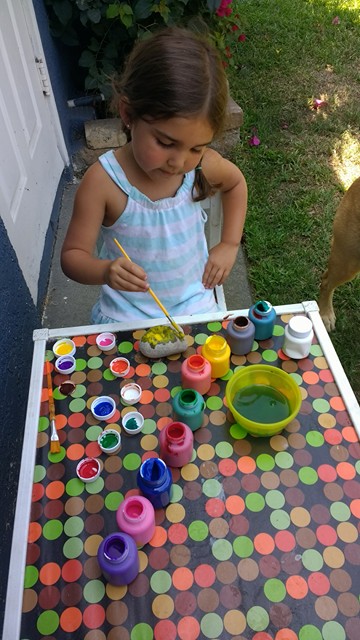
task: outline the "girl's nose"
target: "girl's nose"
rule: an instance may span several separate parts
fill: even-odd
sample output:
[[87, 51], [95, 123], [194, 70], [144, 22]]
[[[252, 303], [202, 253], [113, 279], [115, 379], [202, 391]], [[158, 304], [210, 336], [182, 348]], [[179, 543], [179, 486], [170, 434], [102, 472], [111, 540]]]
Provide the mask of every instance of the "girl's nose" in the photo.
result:
[[183, 168], [185, 164], [185, 154], [178, 152], [180, 153], [172, 154], [168, 159], [167, 163], [170, 168], [174, 170], [178, 170]]

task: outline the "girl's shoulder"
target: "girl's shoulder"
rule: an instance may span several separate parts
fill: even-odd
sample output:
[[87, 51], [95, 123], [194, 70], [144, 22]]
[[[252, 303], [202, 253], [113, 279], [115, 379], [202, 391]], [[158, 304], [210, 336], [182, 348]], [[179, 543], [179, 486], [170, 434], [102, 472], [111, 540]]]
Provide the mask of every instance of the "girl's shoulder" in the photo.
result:
[[233, 163], [229, 160], [225, 158], [218, 152], [211, 148], [207, 148], [204, 153], [202, 158], [201, 165], [204, 176], [211, 186], [213, 186], [222, 190], [226, 190], [231, 187], [234, 183], [240, 180], [242, 176], [240, 169]]

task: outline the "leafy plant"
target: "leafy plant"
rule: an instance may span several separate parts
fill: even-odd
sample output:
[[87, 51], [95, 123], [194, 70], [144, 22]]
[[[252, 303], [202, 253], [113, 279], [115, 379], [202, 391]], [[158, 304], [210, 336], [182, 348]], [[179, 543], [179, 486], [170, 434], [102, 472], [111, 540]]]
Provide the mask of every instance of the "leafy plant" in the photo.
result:
[[72, 48], [73, 56], [83, 70], [83, 74], [79, 73], [79, 83], [90, 93], [100, 92], [109, 98], [110, 90], [109, 78], [121, 68], [124, 58], [137, 38], [144, 37], [156, 27], [175, 24], [191, 26], [196, 29], [209, 32], [217, 43], [225, 58], [228, 58], [228, 32], [223, 30], [231, 13], [231, 0], [137, 0], [126, 2], [118, 0], [45, 0], [49, 17], [51, 31], [54, 37], [59, 38], [62, 44]]

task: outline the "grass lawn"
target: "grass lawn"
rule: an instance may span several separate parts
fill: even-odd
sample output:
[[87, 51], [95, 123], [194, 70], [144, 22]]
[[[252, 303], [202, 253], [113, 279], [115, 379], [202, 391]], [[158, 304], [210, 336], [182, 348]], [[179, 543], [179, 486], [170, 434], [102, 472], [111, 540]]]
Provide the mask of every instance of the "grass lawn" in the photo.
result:
[[[360, 173], [360, 0], [233, 0], [233, 11], [239, 14], [241, 27], [246, 39], [236, 44], [229, 76], [232, 96], [245, 112], [241, 141], [233, 151], [232, 159], [243, 171], [249, 186], [249, 206], [244, 237], [244, 245], [254, 300], [264, 298], [274, 305], [294, 303], [318, 298], [321, 276], [326, 267], [334, 213], [343, 193]], [[356, 395], [360, 400], [360, 277], [338, 288], [334, 296], [337, 324], [331, 338]], [[260, 142], [257, 147], [248, 143], [255, 131]], [[324, 101], [318, 109], [313, 106], [316, 99]]]

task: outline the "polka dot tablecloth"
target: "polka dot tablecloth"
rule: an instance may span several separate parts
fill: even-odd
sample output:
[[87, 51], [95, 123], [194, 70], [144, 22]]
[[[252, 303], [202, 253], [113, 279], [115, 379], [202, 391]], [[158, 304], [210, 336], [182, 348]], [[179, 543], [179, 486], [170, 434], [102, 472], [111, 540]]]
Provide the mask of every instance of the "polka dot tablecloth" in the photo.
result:
[[[142, 331], [118, 333], [115, 349], [104, 354], [97, 348], [94, 335], [76, 337], [76, 371], [70, 376], [76, 387], [70, 396], [61, 395], [59, 387], [66, 377], [56, 373], [50, 343], [45, 354], [52, 370], [57, 425], [61, 446], [60, 454], [49, 453], [48, 391], [44, 376], [33, 487], [21, 629], [21, 638], [34, 640], [72, 637], [87, 640], [194, 640], [198, 639], [271, 640], [360, 640], [360, 525], [360, 445], [326, 360], [315, 338], [309, 358], [293, 362], [281, 352], [284, 330], [290, 316], [280, 316], [271, 339], [255, 344], [248, 356], [231, 356], [231, 372], [223, 379], [214, 380], [207, 396], [204, 425], [194, 433], [193, 459], [181, 469], [172, 469], [173, 485], [171, 504], [156, 512], [156, 531], [150, 542], [139, 550], [140, 573], [129, 586], [115, 587], [105, 582], [95, 557], [102, 538], [117, 530], [116, 511], [123, 498], [137, 493], [136, 472], [144, 459], [159, 455], [159, 433], [172, 419], [172, 399], [181, 387], [180, 367], [183, 359], [200, 350], [208, 335], [225, 332], [226, 321], [184, 327], [188, 346], [186, 353], [158, 361], [147, 360], [137, 349]], [[299, 385], [303, 400], [299, 416], [280, 434], [269, 439], [251, 437], [234, 421], [225, 404], [225, 385], [236, 368], [255, 363], [271, 364], [288, 372]], [[121, 428], [122, 417], [129, 409], [120, 400], [120, 387], [131, 380], [142, 387], [141, 401], [135, 407], [145, 418], [142, 433], [129, 437]], [[111, 394], [117, 405], [116, 413], [106, 424], [97, 422], [89, 408], [94, 397]], [[98, 448], [97, 438], [105, 426], [122, 431], [122, 447], [118, 455], [108, 456]], [[101, 475], [94, 483], [85, 484], [76, 477], [76, 463], [85, 456], [93, 456], [101, 460]], [[114, 378], [108, 365], [119, 354], [130, 359], [131, 367], [126, 379]]]

